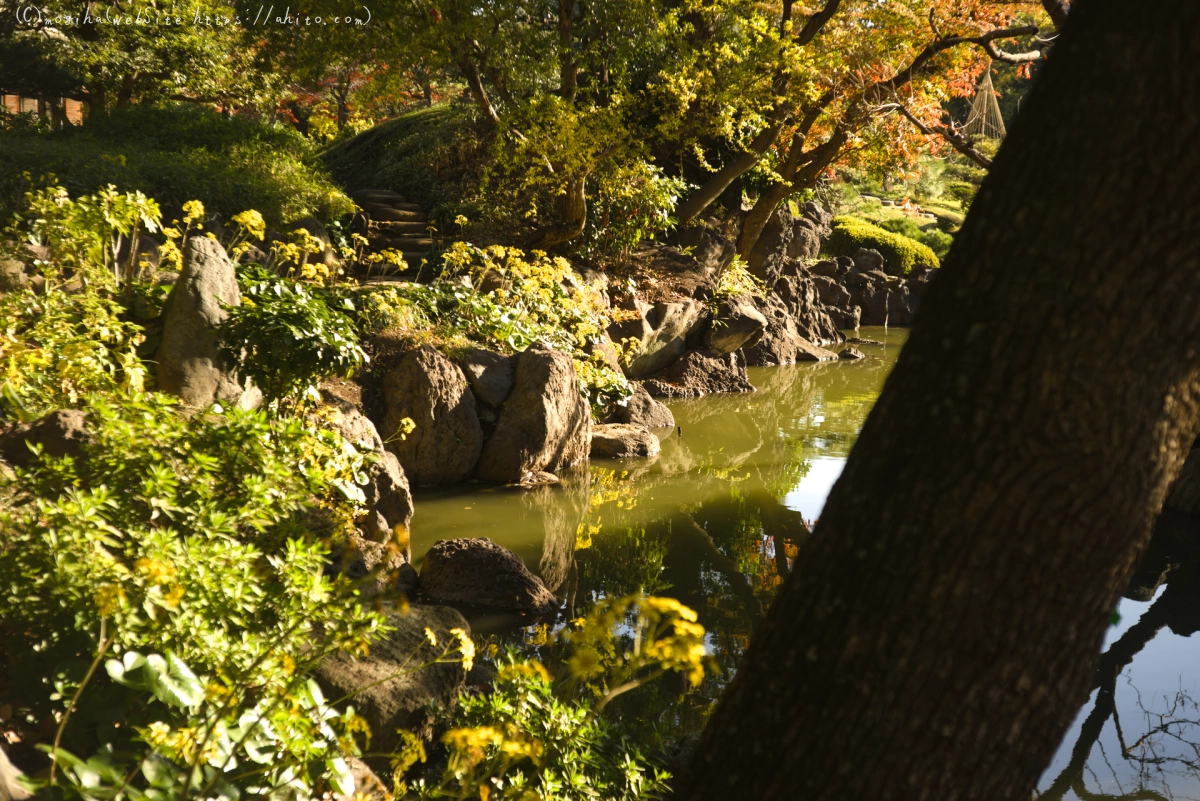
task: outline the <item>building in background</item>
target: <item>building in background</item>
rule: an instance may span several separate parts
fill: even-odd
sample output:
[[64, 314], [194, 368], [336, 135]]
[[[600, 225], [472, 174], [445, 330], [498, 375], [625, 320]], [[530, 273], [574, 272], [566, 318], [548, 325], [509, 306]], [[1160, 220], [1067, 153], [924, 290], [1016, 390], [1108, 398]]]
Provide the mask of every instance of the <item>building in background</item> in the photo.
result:
[[46, 118], [60, 125], [64, 123], [76, 125], [81, 123], [83, 119], [83, 105], [80, 101], [64, 98], [58, 98], [50, 100], [8, 94], [0, 95], [5, 110], [11, 113], [31, 113], [37, 116]]

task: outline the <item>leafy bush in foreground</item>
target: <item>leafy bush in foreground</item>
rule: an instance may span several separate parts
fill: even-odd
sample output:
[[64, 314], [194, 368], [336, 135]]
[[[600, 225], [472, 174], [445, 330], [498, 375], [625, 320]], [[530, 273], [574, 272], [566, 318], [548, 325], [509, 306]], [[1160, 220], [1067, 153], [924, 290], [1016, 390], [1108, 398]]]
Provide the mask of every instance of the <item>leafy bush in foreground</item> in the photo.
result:
[[71, 797], [108, 798], [124, 780], [127, 798], [173, 798], [218, 795], [287, 787], [301, 798], [327, 790], [334, 761], [356, 752], [355, 734], [364, 728], [351, 709], [332, 712], [306, 677], [307, 668], [333, 650], [362, 651], [383, 629], [383, 616], [362, 607], [349, 580], [325, 574], [328, 546], [305, 523], [304, 512], [314, 502], [350, 506], [363, 459], [344, 447], [339, 436], [293, 419], [271, 419], [262, 413], [181, 415], [176, 400], [155, 395], [91, 400], [88, 428], [92, 439], [81, 458], [45, 459], [3, 489], [0, 517], [0, 615], [6, 629], [3, 654], [20, 718], [44, 726], [58, 724], [52, 751], [60, 789]]
[[875, 249], [883, 255], [889, 272], [902, 275], [909, 273], [915, 264], [922, 263], [934, 267], [940, 267], [940, 261], [929, 247], [902, 235], [891, 232], [863, 220], [849, 216], [841, 216], [832, 221], [832, 233], [828, 246], [829, 252], [835, 255], [852, 255], [860, 248]]

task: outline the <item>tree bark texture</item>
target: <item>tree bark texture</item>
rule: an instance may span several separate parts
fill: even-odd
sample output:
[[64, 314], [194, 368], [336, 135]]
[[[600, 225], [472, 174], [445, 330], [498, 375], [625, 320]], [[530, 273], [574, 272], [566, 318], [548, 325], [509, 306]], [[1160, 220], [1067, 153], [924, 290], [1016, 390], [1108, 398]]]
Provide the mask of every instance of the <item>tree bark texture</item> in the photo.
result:
[[1133, 6], [1113, 0], [1078, 3], [982, 189], [818, 523], [715, 712], [676, 796], [682, 800], [1026, 800], [1088, 692], [1108, 620], [1200, 424], [1200, 155], [1200, 108], [1179, 100], [1200, 85], [1200, 4], [1187, 0]]

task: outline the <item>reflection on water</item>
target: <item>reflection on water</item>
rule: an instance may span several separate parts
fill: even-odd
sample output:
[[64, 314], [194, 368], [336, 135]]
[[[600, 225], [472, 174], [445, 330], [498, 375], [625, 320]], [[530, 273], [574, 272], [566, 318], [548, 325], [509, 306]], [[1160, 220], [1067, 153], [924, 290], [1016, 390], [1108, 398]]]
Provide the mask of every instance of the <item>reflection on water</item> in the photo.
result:
[[[858, 361], [750, 369], [750, 378], [758, 392], [678, 401], [670, 404], [679, 429], [662, 432], [662, 453], [654, 460], [596, 461], [582, 469], [565, 473], [559, 486], [529, 491], [471, 485], [418, 493], [412, 533], [414, 554], [422, 554], [438, 539], [485, 535], [517, 553], [566, 604], [560, 621], [582, 613], [597, 598], [640, 591], [675, 597], [696, 610], [709, 633], [710, 648], [726, 676], [709, 678], [697, 694], [666, 682], [648, 686], [616, 702], [637, 711], [638, 722], [676, 733], [698, 729], [749, 640], [754, 625], [785, 576], [844, 461], [899, 352], [907, 330], [863, 329], [860, 335], [886, 344], [857, 346], [868, 358]], [[488, 635], [552, 661], [547, 638], [554, 622]], [[474, 621], [476, 632], [494, 630], [496, 621]]]
[[1200, 629], [1200, 523], [1166, 511], [1156, 526], [1154, 539], [1120, 608], [1121, 622], [1110, 631], [1093, 683], [1093, 692], [1040, 783], [1040, 799], [1167, 799], [1200, 798], [1200, 703], [1195, 670], [1200, 660], [1200, 644], [1189, 638]]
[[[496, 644], [514, 644], [551, 666], [561, 657], [549, 637], [554, 627], [582, 612], [599, 597], [641, 591], [675, 597], [696, 610], [709, 633], [708, 645], [725, 675], [707, 677], [697, 692], [668, 677], [620, 697], [609, 708], [645, 739], [699, 731], [745, 647], [755, 625], [791, 566], [904, 342], [905, 330], [863, 329], [862, 335], [888, 344], [857, 346], [869, 357], [861, 361], [751, 369], [757, 393], [696, 399], [671, 403], [680, 431], [663, 433], [662, 454], [653, 461], [593, 462], [588, 468], [563, 475], [562, 485], [530, 491], [474, 486], [419, 493], [413, 529], [414, 554], [422, 554], [437, 539], [485, 535], [517, 552], [566, 603], [559, 619], [521, 628], [474, 625]], [[1039, 784], [1042, 799], [1200, 799], [1200, 694], [1195, 667], [1200, 664], [1200, 638], [1190, 638], [1200, 627], [1200, 525], [1165, 515], [1120, 612], [1095, 678], [1094, 691]]]

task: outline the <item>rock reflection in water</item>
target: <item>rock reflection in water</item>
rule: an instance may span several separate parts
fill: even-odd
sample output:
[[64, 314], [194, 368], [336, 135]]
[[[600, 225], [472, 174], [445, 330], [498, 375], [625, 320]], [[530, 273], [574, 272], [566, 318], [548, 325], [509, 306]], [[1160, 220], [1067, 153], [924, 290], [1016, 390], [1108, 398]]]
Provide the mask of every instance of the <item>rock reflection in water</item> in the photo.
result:
[[1111, 643], [1100, 658], [1093, 684], [1094, 696], [1083, 710], [1056, 763], [1042, 780], [1043, 791], [1036, 797], [1045, 801], [1068, 799], [1167, 799], [1200, 797], [1200, 699], [1196, 698], [1193, 676], [1183, 675], [1175, 687], [1138, 688], [1140, 681], [1132, 668], [1135, 659], [1159, 636], [1189, 637], [1200, 630], [1200, 521], [1164, 510], [1147, 553], [1137, 571], [1125, 597], [1135, 601], [1154, 600], [1128, 628]]
[[[594, 461], [585, 469], [564, 473], [562, 485], [530, 491], [469, 486], [418, 493], [412, 530], [414, 554], [422, 554], [437, 538], [486, 536], [518, 553], [566, 603], [559, 619], [489, 634], [493, 646], [514, 645], [552, 665], [560, 657], [549, 644], [553, 628], [584, 612], [599, 598], [638, 592], [672, 596], [696, 610], [709, 633], [708, 643], [724, 675], [708, 677], [698, 692], [684, 694], [682, 683], [657, 682], [616, 700], [613, 711], [674, 734], [698, 729], [744, 650], [754, 626], [792, 566], [809, 528], [801, 512], [789, 507], [788, 498], [804, 484], [814, 459], [840, 468], [896, 357], [906, 331], [877, 329], [862, 336], [889, 341], [887, 346], [858, 345], [869, 357], [858, 361], [750, 369], [756, 393], [707, 397], [671, 403], [679, 429], [661, 432], [662, 452], [654, 460]], [[819, 510], [823, 492], [812, 509], [801, 507], [812, 518]]]

